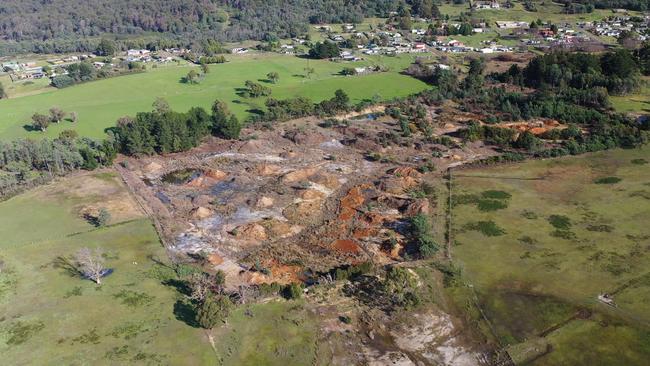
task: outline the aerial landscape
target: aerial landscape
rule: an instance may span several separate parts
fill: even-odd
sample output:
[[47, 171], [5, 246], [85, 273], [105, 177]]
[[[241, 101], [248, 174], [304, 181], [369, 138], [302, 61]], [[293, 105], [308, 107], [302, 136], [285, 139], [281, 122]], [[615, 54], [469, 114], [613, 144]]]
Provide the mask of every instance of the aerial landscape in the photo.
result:
[[644, 0], [5, 0], [0, 3], [0, 360], [2, 365], [272, 365], [465, 366], [650, 365], [650, 2]]

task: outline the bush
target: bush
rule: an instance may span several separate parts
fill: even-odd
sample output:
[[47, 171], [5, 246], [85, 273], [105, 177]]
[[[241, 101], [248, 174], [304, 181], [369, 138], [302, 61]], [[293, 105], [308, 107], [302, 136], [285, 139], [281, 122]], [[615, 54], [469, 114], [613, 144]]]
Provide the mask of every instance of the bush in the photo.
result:
[[492, 221], [479, 221], [477, 222], [465, 224], [463, 228], [466, 230], [479, 231], [484, 235], [490, 237], [501, 236], [507, 232], [502, 228]]
[[478, 201], [478, 209], [483, 212], [489, 212], [507, 208], [508, 206], [507, 202], [491, 199], [482, 199]]
[[549, 216], [548, 221], [552, 226], [559, 230], [566, 230], [570, 229], [572, 225], [570, 220], [568, 217], [561, 215], [553, 215]]
[[360, 276], [371, 272], [374, 268], [373, 262], [364, 262], [359, 264], [355, 265], [348, 266], [347, 268], [338, 268], [334, 271], [333, 275], [335, 280], [341, 280], [354, 279]]
[[611, 176], [609, 177], [605, 177], [599, 178], [594, 181], [595, 184], [614, 184], [618, 183], [623, 180], [622, 179], [618, 177]]
[[418, 251], [423, 257], [427, 258], [433, 256], [440, 248], [433, 238], [432, 225], [428, 217], [423, 214], [418, 214], [411, 219], [411, 224]]
[[508, 193], [508, 192], [496, 190], [487, 190], [489, 191], [485, 191], [481, 194], [483, 198], [490, 199], [507, 199], [511, 198], [511, 194]]
[[296, 299], [300, 299], [302, 295], [303, 290], [301, 285], [295, 283], [291, 283], [291, 284], [285, 286], [282, 292], [283, 297], [288, 300]]

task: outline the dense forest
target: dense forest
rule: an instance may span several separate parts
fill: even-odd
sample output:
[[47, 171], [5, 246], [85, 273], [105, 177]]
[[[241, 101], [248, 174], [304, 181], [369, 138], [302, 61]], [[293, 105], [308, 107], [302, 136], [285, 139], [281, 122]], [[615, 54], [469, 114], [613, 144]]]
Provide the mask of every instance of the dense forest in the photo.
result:
[[[297, 36], [306, 33], [310, 23], [360, 22], [365, 16], [387, 16], [388, 12], [398, 10], [400, 1], [393, 0], [177, 0], [3, 0], [0, 5], [0, 39], [4, 40], [0, 52], [9, 53], [30, 51], [39, 52], [94, 51], [100, 36], [110, 34], [135, 40], [141, 43], [160, 43], [165, 46], [184, 46], [209, 38], [221, 41], [264, 40]], [[420, 4], [430, 0], [414, 0], [418, 8], [425, 9]]]
[[573, 12], [577, 13], [584, 12], [591, 12], [594, 8], [601, 9], [624, 9], [642, 11], [650, 9], [650, 3], [646, 0], [560, 0], [557, 2], [565, 4], [569, 12]]

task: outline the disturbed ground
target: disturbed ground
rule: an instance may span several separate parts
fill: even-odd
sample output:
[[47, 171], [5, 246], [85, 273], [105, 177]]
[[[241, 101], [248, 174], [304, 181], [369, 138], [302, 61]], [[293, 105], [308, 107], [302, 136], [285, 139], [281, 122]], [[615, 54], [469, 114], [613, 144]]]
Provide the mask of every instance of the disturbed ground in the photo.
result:
[[[379, 264], [402, 262], [409, 249], [408, 218], [419, 213], [430, 214], [436, 210], [436, 201], [425, 197], [426, 181], [436, 177], [449, 166], [491, 155], [493, 151], [479, 143], [452, 147], [432, 144], [417, 136], [406, 138], [399, 136], [399, 124], [387, 116], [365, 115], [325, 128], [321, 120], [309, 118], [284, 123], [265, 130], [245, 131], [243, 141], [212, 140], [187, 153], [124, 160], [116, 167], [146, 212], [152, 216], [170, 254], [177, 259], [205, 258], [211, 270], [223, 270], [226, 274], [226, 285], [231, 288], [248, 284], [297, 282], [305, 279], [305, 273], [323, 273], [337, 267], [369, 261]], [[356, 343], [357, 355], [371, 364], [386, 364], [389, 359], [396, 364], [478, 364], [476, 355], [454, 340], [454, 327], [448, 314], [438, 310], [424, 315], [414, 324], [383, 331], [383, 338], [400, 340], [381, 347], [370, 337], [368, 342]], [[430, 112], [436, 123], [436, 134], [452, 132], [475, 116], [450, 113], [448, 108]]]

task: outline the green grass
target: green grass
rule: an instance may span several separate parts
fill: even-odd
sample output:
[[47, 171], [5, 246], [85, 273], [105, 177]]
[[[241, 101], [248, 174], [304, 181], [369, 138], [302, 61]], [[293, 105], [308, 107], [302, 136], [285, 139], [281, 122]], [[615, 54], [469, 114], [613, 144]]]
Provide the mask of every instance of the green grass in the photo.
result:
[[[308, 312], [300, 303], [280, 301], [250, 306], [250, 313], [244, 308], [236, 309], [226, 325], [214, 329], [216, 354], [211, 346], [205, 331], [194, 326], [193, 311], [187, 308], [185, 299], [174, 286], [166, 285], [166, 280], [177, 278], [167, 263], [167, 256], [150, 221], [141, 214], [119, 212], [114, 208], [113, 222], [107, 227], [95, 228], [79, 216], [79, 209], [99, 202], [110, 207], [113, 197], [121, 198], [122, 208], [129, 196], [113, 172], [104, 171], [70, 177], [36, 189], [0, 204], [0, 289], [0, 352], [5, 364], [56, 365], [107, 365], [130, 364], [155, 365], [258, 365], [311, 364], [314, 359], [316, 327]], [[103, 279], [101, 286], [79, 277], [70, 266], [71, 257], [80, 247], [101, 248], [106, 252], [106, 263], [114, 272]]]
[[646, 77], [644, 79], [645, 83], [638, 92], [629, 95], [621, 96], [611, 96], [610, 99], [615, 110], [619, 112], [625, 112], [646, 113], [650, 112], [650, 78]]
[[[611, 10], [606, 10], [596, 9], [592, 13], [584, 14], [563, 14], [563, 5], [547, 1], [534, 1], [537, 6], [538, 12], [530, 12], [525, 10], [522, 3], [515, 2], [513, 8], [508, 9], [502, 8], [498, 10], [478, 10], [473, 13], [474, 17], [480, 19], [484, 19], [492, 23], [491, 26], [495, 28], [494, 21], [501, 20], [511, 20], [531, 22], [538, 19], [555, 23], [573, 23], [577, 22], [599, 20], [612, 14]], [[438, 7], [443, 15], [457, 16], [462, 12], [469, 13], [469, 5], [467, 3], [462, 5], [448, 4], [444, 4]], [[630, 13], [637, 14], [635, 11]]]
[[[586, 320], [575, 320], [546, 337], [555, 350], [532, 364], [542, 365], [565, 364], [588, 365], [642, 365], [640, 361], [650, 353], [650, 339], [647, 335], [650, 325], [650, 282], [646, 276], [650, 263], [649, 230], [646, 223], [650, 215], [650, 170], [632, 162], [648, 156], [650, 147], [640, 149], [611, 151], [544, 161], [531, 161], [514, 165], [466, 170], [455, 181], [455, 191], [472, 204], [483, 191], [502, 191], [511, 195], [506, 208], [490, 212], [481, 211], [473, 204], [454, 205], [455, 245], [452, 250], [454, 259], [477, 290], [480, 299], [502, 342], [513, 345], [539, 335], [540, 331], [561, 322], [580, 309], [588, 308], [596, 314]], [[618, 306], [615, 310], [599, 303], [596, 296], [603, 292], [615, 292], [614, 299]], [[588, 359], [582, 360], [574, 342], [587, 343], [574, 337], [587, 337], [590, 343]], [[598, 178], [611, 176], [622, 178], [616, 185], [594, 183]], [[605, 316], [617, 322], [616, 330], [612, 327], [603, 328], [598, 319]], [[502, 236], [490, 236], [490, 227], [503, 228]], [[616, 348], [624, 355], [615, 361]]]
[[[175, 290], [160, 283], [149, 271], [156, 265], [150, 258], [155, 257], [165, 261], [166, 255], [149, 220], [141, 217], [98, 230], [79, 217], [76, 206], [97, 201], [99, 192], [73, 192], [61, 187], [74, 185], [74, 181], [95, 186], [90, 176], [69, 178], [31, 191], [0, 204], [0, 234], [4, 238], [0, 244], [0, 255], [3, 266], [0, 278], [0, 353], [13, 364], [59, 365], [64, 364], [109, 364], [130, 363], [151, 364], [206, 363], [215, 355], [200, 331], [177, 320], [173, 312], [173, 305], [178, 296]], [[71, 273], [65, 263], [78, 249], [85, 246], [103, 248], [107, 254], [107, 265], [115, 271], [105, 279], [100, 287]], [[124, 187], [114, 186], [101, 194], [124, 194]], [[105, 173], [100, 173], [98, 179], [111, 182], [105, 188], [118, 183]], [[184, 347], [178, 347], [177, 338], [186, 340]]]
[[315, 362], [317, 330], [313, 318], [300, 302], [287, 302], [282, 300], [261, 305], [253, 305], [237, 309], [228, 320], [228, 325], [214, 331], [213, 335], [216, 341], [222, 364], [227, 365], [306, 365]]
[[[39, 94], [4, 100], [0, 100], [0, 138], [5, 139], [27, 136], [37, 138], [43, 136], [55, 137], [64, 129], [75, 129], [83, 136], [101, 138], [105, 136], [104, 129], [113, 126], [118, 117], [149, 110], [156, 96], [166, 98], [173, 109], [183, 111], [195, 106], [209, 107], [215, 99], [225, 100], [238, 116], [244, 118], [253, 110], [264, 108], [264, 99], [245, 99], [236, 95], [236, 89], [241, 88], [246, 80], [265, 80], [267, 72], [276, 71], [281, 77], [277, 84], [268, 84], [273, 90], [272, 97], [280, 99], [297, 96], [305, 96], [317, 101], [332, 97], [335, 90], [341, 88], [349, 94], [353, 103], [372, 98], [376, 94], [385, 99], [408, 95], [424, 89], [426, 85], [418, 80], [398, 73], [411, 63], [412, 56], [372, 58], [353, 65], [374, 64], [380, 63], [390, 67], [390, 72], [356, 77], [345, 77], [338, 74], [347, 64], [271, 54], [251, 54], [240, 56], [228, 56], [231, 62], [211, 66], [211, 71], [199, 85], [185, 85], [179, 81], [192, 67], [187, 65], [163, 67], [149, 70], [145, 73], [117, 77], [74, 86], [64, 89], [47, 91]], [[78, 123], [65, 122], [50, 126], [46, 133], [25, 130], [24, 126], [30, 124], [32, 114], [36, 112], [45, 113], [51, 106], [57, 106], [68, 112], [75, 110], [78, 114]], [[309, 66], [316, 70], [311, 79], [304, 77], [304, 68]]]

